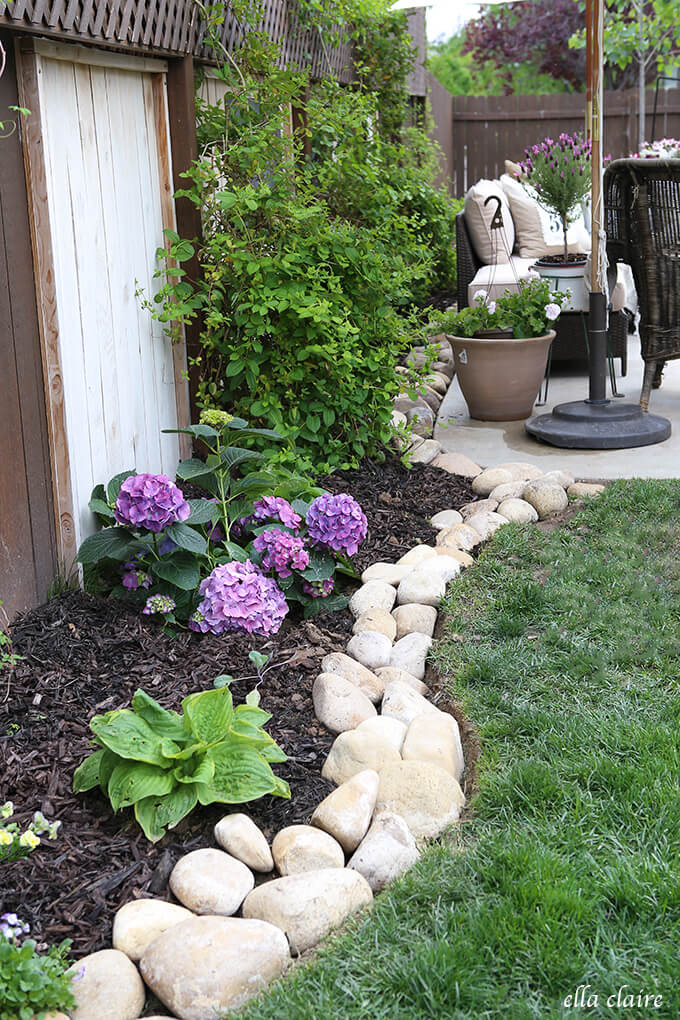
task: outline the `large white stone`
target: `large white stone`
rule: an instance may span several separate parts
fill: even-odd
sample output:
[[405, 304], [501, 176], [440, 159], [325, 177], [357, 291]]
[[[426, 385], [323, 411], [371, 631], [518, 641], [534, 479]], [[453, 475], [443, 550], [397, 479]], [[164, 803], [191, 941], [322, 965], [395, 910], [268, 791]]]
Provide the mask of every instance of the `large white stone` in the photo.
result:
[[438, 546], [436, 552], [439, 557], [447, 557], [455, 559], [460, 563], [462, 567], [468, 567], [473, 565], [475, 561], [473, 557], [468, 553], [456, 547], [450, 546]]
[[439, 766], [447, 771], [460, 783], [464, 769], [463, 750], [457, 721], [449, 714], [441, 711], [436, 714], [428, 713], [415, 717], [409, 726], [401, 751], [403, 760], [425, 761]]
[[365, 631], [352, 637], [348, 643], [347, 648], [348, 654], [364, 666], [372, 670], [389, 664], [392, 647], [392, 641], [380, 632]]
[[525, 500], [517, 498], [507, 498], [499, 505], [499, 510], [509, 521], [519, 523], [530, 523], [538, 520], [538, 514], [535, 508]]
[[409, 573], [411, 569], [410, 565], [406, 564], [382, 562], [376, 562], [364, 570], [361, 576], [362, 583], [366, 584], [372, 581], [381, 581], [396, 587], [403, 578]]
[[401, 756], [395, 748], [393, 741], [384, 736], [371, 731], [358, 729], [339, 734], [334, 742], [322, 769], [322, 776], [339, 785], [346, 782], [359, 772], [370, 769], [379, 773], [387, 765], [401, 760]]
[[214, 831], [215, 839], [223, 849], [255, 871], [266, 873], [273, 869], [274, 864], [269, 846], [263, 833], [247, 814], [239, 813], [234, 813], [224, 816], [216, 825]]
[[323, 673], [336, 674], [356, 686], [370, 701], [375, 702], [379, 701], [384, 689], [373, 671], [369, 669], [350, 655], [339, 652], [334, 652], [324, 657], [321, 664]]
[[379, 608], [391, 611], [396, 598], [396, 592], [393, 586], [383, 581], [370, 581], [359, 588], [352, 596], [349, 603], [349, 610], [356, 619], [369, 610]]
[[462, 515], [456, 510], [452, 509], [446, 509], [437, 513], [431, 518], [429, 523], [438, 530], [440, 530], [451, 527], [463, 521]]
[[[181, 1020], [206, 1020], [229, 1015], [283, 974], [290, 963], [288, 941], [279, 927], [261, 921], [219, 916], [206, 916], [187, 921], [167, 931], [153, 942], [141, 959], [141, 971], [147, 984], [156, 996]], [[85, 1020], [108, 1020], [113, 1015], [105, 1010], [89, 1015]]]
[[499, 528], [508, 523], [508, 519], [504, 517], [499, 513], [491, 511], [487, 511], [473, 515], [468, 518], [466, 523], [477, 531], [483, 540], [490, 538]]
[[451, 546], [469, 552], [479, 544], [482, 540], [478, 532], [466, 522], [438, 532], [436, 540], [436, 546]]
[[575, 481], [573, 474], [567, 470], [562, 469], [560, 470], [552, 470], [540, 476], [542, 479], [557, 483], [567, 490]]
[[513, 481], [530, 481], [542, 475], [542, 469], [536, 465], [528, 462], [503, 462], [495, 467], [507, 471], [513, 476]]
[[432, 463], [432, 465], [453, 474], [469, 478], [473, 478], [477, 476], [482, 472], [482, 468], [469, 458], [462, 454], [450, 452], [440, 454]]
[[472, 482], [472, 491], [477, 495], [484, 497], [488, 497], [497, 486], [506, 483], [518, 480], [510, 471], [502, 468], [487, 468], [475, 477]]
[[600, 484], [583, 482], [574, 482], [567, 489], [567, 496], [579, 499], [596, 497], [605, 491], [605, 486]]
[[437, 619], [437, 611], [434, 606], [416, 603], [404, 604], [394, 609], [392, 615], [396, 623], [396, 639], [399, 640], [408, 634], [416, 632], [432, 637]]
[[341, 925], [347, 917], [371, 903], [372, 893], [369, 884], [356, 870], [344, 869], [328, 869], [289, 876], [262, 884], [249, 895], [243, 906], [244, 918], [258, 918], [275, 925], [285, 932], [293, 954], [300, 954], [316, 945], [330, 932]]
[[75, 1020], [135, 1020], [141, 1016], [146, 997], [143, 982], [136, 967], [125, 953], [115, 949], [99, 951], [78, 960], [73, 970], [84, 968], [82, 977], [70, 985], [75, 999], [75, 1008], [70, 1011], [70, 1016]]
[[312, 693], [315, 714], [321, 723], [334, 733], [342, 733], [347, 730], [352, 730], [364, 720], [377, 714], [374, 705], [358, 687], [338, 674], [322, 673], [314, 681]]
[[391, 642], [394, 641], [396, 634], [396, 623], [391, 613], [383, 609], [375, 609], [363, 614], [355, 620], [352, 630], [354, 635], [367, 631], [376, 631], [385, 635]]
[[395, 718], [382, 715], [378, 715], [361, 723], [355, 732], [362, 735], [369, 733], [380, 738], [393, 746], [396, 751], [400, 753], [407, 731], [407, 725]]
[[406, 564], [413, 567], [417, 567], [426, 560], [435, 556], [436, 552], [434, 548], [428, 545], [424, 544], [422, 545], [417, 545], [412, 548], [398, 560], [398, 564]]
[[354, 851], [365, 835], [371, 822], [377, 796], [379, 776], [374, 770], [365, 770], [358, 773], [327, 796], [318, 806], [312, 814], [311, 822], [334, 838], [347, 854]]
[[[443, 599], [446, 588], [446, 582], [440, 572], [429, 569], [429, 565], [433, 560], [427, 560], [423, 565], [417, 568], [402, 581], [397, 590], [397, 601], [399, 605], [407, 605], [413, 603], [438, 607]], [[439, 558], [435, 557], [434, 562], [439, 562]], [[456, 562], [451, 560], [452, 565]]]
[[420, 855], [415, 840], [403, 818], [393, 813], [383, 812], [374, 819], [365, 837], [348, 863], [347, 867], [358, 871], [366, 879], [375, 894], [389, 883], [399, 877], [417, 861]]
[[224, 851], [211, 848], [203, 848], [191, 852], [180, 858], [170, 875], [169, 886], [178, 900], [193, 912], [202, 915], [233, 915], [239, 908], [245, 897], [254, 885], [254, 875], [243, 863]]
[[282, 876], [329, 868], [343, 868], [345, 863], [343, 850], [338, 841], [326, 832], [308, 825], [292, 825], [281, 830], [275, 837], [272, 844], [272, 852], [276, 866]]
[[497, 486], [491, 493], [489, 498], [499, 504], [504, 500], [510, 498], [522, 498], [524, 490], [527, 484], [527, 481], [514, 481]]
[[395, 718], [409, 726], [413, 719], [425, 713], [435, 713], [439, 711], [433, 704], [411, 687], [397, 680], [387, 685], [382, 706], [382, 715]]
[[381, 681], [385, 682], [385, 688], [391, 681], [400, 681], [410, 687], [418, 693], [424, 695], [428, 693], [429, 689], [427, 685], [412, 674], [401, 668], [391, 667], [383, 667], [378, 671]]
[[563, 511], [568, 505], [568, 498], [564, 487], [555, 482], [544, 482], [540, 479], [535, 483], [529, 483], [526, 487], [524, 493], [524, 499], [536, 509], [540, 520], [544, 520], [554, 514]]
[[376, 816], [384, 812], [396, 813], [402, 817], [416, 839], [436, 838], [457, 820], [465, 803], [465, 798], [458, 782], [444, 769], [428, 762], [410, 761], [400, 761], [384, 768], [381, 773], [376, 809]]
[[479, 512], [488, 511], [495, 511], [498, 505], [498, 501], [490, 497], [467, 503], [460, 507], [460, 512], [464, 522], [471, 516]]
[[394, 644], [390, 659], [390, 666], [403, 670], [420, 680], [424, 679], [427, 656], [433, 639], [424, 634], [411, 633], [402, 638]]
[[[440, 443], [433, 439], [427, 439], [409, 456], [412, 463], [416, 463], [429, 464], [442, 452], [442, 447]], [[430, 405], [436, 411], [441, 398], [437, 398], [435, 393], [426, 393], [425, 398]], [[434, 398], [432, 402], [428, 399], [430, 396]]]
[[128, 902], [117, 911], [114, 918], [112, 941], [114, 949], [119, 950], [136, 963], [142, 956], [148, 945], [160, 934], [174, 925], [192, 918], [194, 914], [184, 907], [162, 900], [144, 898]]

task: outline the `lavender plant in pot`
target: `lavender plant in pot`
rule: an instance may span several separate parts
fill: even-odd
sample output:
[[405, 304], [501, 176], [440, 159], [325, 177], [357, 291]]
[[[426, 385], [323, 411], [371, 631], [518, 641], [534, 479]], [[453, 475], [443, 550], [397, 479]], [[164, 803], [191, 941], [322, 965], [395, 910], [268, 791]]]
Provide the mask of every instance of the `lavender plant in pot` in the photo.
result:
[[472, 305], [457, 312], [446, 312], [437, 323], [438, 330], [446, 333], [453, 349], [457, 379], [472, 418], [484, 421], [504, 421], [523, 420], [530, 416], [544, 375], [550, 346], [556, 334], [552, 326], [558, 317], [567, 294], [551, 291], [548, 280], [534, 279], [520, 282], [518, 291], [507, 291], [495, 301], [489, 299], [485, 291], [477, 292]]

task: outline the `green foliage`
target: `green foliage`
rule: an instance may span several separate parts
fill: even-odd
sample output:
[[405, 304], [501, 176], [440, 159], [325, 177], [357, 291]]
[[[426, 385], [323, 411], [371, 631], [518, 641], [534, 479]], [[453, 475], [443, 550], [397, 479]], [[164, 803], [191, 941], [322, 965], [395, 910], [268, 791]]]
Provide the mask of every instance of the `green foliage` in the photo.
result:
[[47, 1012], [69, 1011], [76, 1003], [71, 988], [73, 975], [69, 971], [68, 951], [70, 943], [67, 939], [57, 946], [51, 946], [46, 953], [37, 953], [35, 940], [27, 939], [22, 942], [0, 936], [0, 1020], [31, 1020], [35, 1016], [39, 1020], [43, 1020]]
[[263, 728], [272, 716], [249, 703], [234, 708], [228, 685], [220, 688], [190, 695], [182, 701], [183, 714], [164, 709], [141, 689], [132, 698], [132, 709], [117, 710], [92, 718], [90, 725], [99, 748], [78, 767], [73, 778], [74, 793], [83, 792], [99, 785], [110, 801], [114, 811], [133, 805], [136, 819], [151, 842], [158, 841], [199, 803], [244, 803], [268, 794], [290, 797], [289, 785], [274, 775], [269, 763], [285, 761], [287, 757]]
[[[675, 0], [607, 0], [605, 11], [604, 51], [606, 64], [624, 72], [631, 64], [638, 66], [642, 63], [645, 80], [650, 73], [671, 74], [677, 66], [680, 44], [680, 27]], [[585, 45], [585, 30], [573, 35], [569, 41], [570, 48], [583, 49]]]
[[10, 635], [7, 630], [8, 624], [7, 616], [3, 608], [2, 600], [0, 600], [0, 632], [0, 673], [5, 669], [11, 670], [22, 658], [18, 653], [14, 652]]
[[36, 811], [33, 818], [23, 831], [18, 822], [10, 821], [14, 814], [14, 803], [8, 801], [0, 807], [0, 863], [13, 861], [28, 856], [41, 842], [40, 836], [46, 833], [51, 840], [56, 839], [61, 823], [57, 821], [49, 823], [41, 811]]
[[[463, 51], [466, 40], [465, 28], [444, 41], [435, 43], [430, 47], [428, 55], [428, 67], [438, 81], [454, 96], [465, 95], [485, 96], [490, 95], [502, 95], [507, 93], [507, 82], [502, 72], [493, 61], [479, 61], [472, 53]], [[564, 91], [564, 84], [553, 77], [537, 70], [535, 63], [522, 62], [512, 64], [512, 91], [519, 95], [556, 93]]]
[[551, 292], [548, 279], [522, 281], [517, 291], [506, 290], [503, 295], [495, 301], [488, 301], [486, 293], [482, 290], [478, 291], [473, 304], [460, 310], [443, 313], [436, 321], [436, 330], [461, 337], [474, 337], [483, 331], [494, 330], [511, 331], [514, 338], [525, 338], [541, 336], [551, 329], [567, 296], [563, 291]]

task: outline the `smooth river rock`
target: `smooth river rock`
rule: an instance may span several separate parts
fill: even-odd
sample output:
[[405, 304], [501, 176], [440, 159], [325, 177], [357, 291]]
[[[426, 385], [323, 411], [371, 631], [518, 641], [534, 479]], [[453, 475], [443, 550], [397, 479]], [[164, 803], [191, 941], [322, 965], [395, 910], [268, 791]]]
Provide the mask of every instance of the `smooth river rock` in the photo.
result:
[[408, 634], [416, 632], [432, 637], [437, 618], [437, 611], [435, 607], [430, 605], [417, 603], [411, 603], [405, 605], [401, 605], [393, 610], [392, 615], [396, 623], [396, 639], [399, 640]]
[[[426, 439], [410, 456], [411, 463], [415, 463], [430, 464], [442, 451], [442, 447], [440, 443], [433, 439]], [[424, 398], [432, 408], [436, 412], [441, 401], [434, 393], [425, 393]]]
[[476, 531], [483, 540], [490, 538], [499, 528], [508, 523], [508, 519], [497, 512], [491, 511], [486, 511], [471, 516], [467, 519], [466, 523]]
[[511, 498], [522, 498], [527, 481], [517, 481], [503, 484], [496, 487], [490, 495], [490, 499], [499, 504], [504, 500]]
[[216, 825], [214, 831], [215, 839], [223, 849], [252, 869], [258, 872], [266, 873], [273, 870], [274, 864], [269, 846], [263, 833], [247, 814], [240, 813], [235, 813], [224, 816]]
[[385, 685], [395, 680], [400, 681], [411, 687], [419, 694], [427, 694], [429, 689], [425, 683], [410, 673], [402, 669], [389, 666], [391, 667], [383, 667], [377, 671]]
[[370, 769], [380, 773], [386, 765], [401, 761], [401, 757], [391, 740], [376, 733], [358, 728], [341, 734], [335, 739], [322, 769], [322, 776], [340, 786], [359, 772]]
[[472, 482], [472, 491], [477, 495], [484, 497], [489, 496], [494, 489], [499, 485], [517, 480], [510, 471], [502, 468], [487, 468], [475, 477]]
[[459, 453], [450, 452], [441, 454], [432, 462], [432, 466], [437, 467], [450, 473], [469, 478], [473, 478], [477, 476], [482, 472], [482, 468], [469, 458], [464, 455]]
[[352, 596], [349, 603], [349, 610], [356, 619], [371, 609], [380, 608], [390, 611], [396, 599], [396, 592], [393, 586], [383, 581], [371, 581], [362, 585]]
[[484, 511], [496, 511], [499, 502], [495, 499], [488, 497], [488, 498], [479, 500], [465, 504], [459, 508], [464, 521], [469, 517], [476, 513]]
[[376, 816], [385, 811], [401, 815], [415, 839], [435, 838], [456, 821], [465, 803], [465, 798], [458, 781], [444, 769], [428, 762], [402, 761], [385, 767], [381, 773], [376, 809]]
[[258, 918], [280, 928], [286, 934], [292, 954], [300, 954], [316, 945], [349, 916], [372, 902], [372, 892], [369, 884], [357, 871], [344, 868], [323, 870], [290, 876], [264, 883], [248, 895], [243, 907], [244, 918]]
[[370, 825], [376, 801], [379, 782], [379, 774], [373, 770], [364, 770], [354, 776], [331, 793], [320, 803], [312, 814], [311, 823], [330, 835], [337, 841], [347, 854], [355, 850], [365, 835]]
[[277, 868], [282, 876], [329, 868], [344, 868], [345, 860], [343, 850], [337, 840], [327, 833], [309, 825], [292, 825], [281, 830], [275, 837], [272, 844], [272, 854]]
[[124, 953], [135, 963], [139, 961], [147, 947], [156, 937], [172, 926], [192, 918], [194, 914], [184, 907], [162, 900], [144, 898], [127, 902], [116, 913], [114, 918], [112, 940], [113, 948]]
[[358, 871], [366, 879], [375, 894], [392, 881], [399, 877], [417, 861], [420, 855], [415, 840], [403, 818], [395, 813], [383, 812], [374, 819], [366, 835], [349, 861], [347, 867]]
[[413, 547], [398, 560], [398, 563], [409, 565], [414, 568], [419, 566], [425, 561], [435, 556], [436, 552], [433, 547], [425, 544], [421, 544]]
[[402, 759], [429, 762], [439, 766], [447, 771], [460, 783], [464, 769], [463, 749], [457, 721], [448, 713], [440, 711], [436, 714], [428, 713], [415, 717], [409, 726], [401, 751]]
[[349, 655], [361, 664], [371, 670], [388, 665], [392, 648], [392, 641], [383, 634], [373, 631], [364, 631], [350, 638], [347, 647], [347, 651]]
[[363, 614], [355, 620], [352, 630], [353, 634], [357, 634], [367, 631], [373, 631], [384, 634], [391, 642], [395, 640], [396, 632], [396, 623], [391, 613], [383, 609], [374, 609]]
[[393, 746], [396, 751], [400, 753], [407, 731], [407, 725], [391, 716], [378, 715], [361, 723], [355, 732], [363, 735], [369, 733], [386, 741]]
[[404, 564], [383, 562], [376, 562], [364, 570], [361, 576], [361, 580], [363, 584], [373, 581], [380, 581], [395, 586], [409, 573], [410, 568], [408, 564]]
[[381, 699], [383, 687], [376, 676], [371, 670], [351, 656], [340, 652], [334, 652], [324, 657], [321, 664], [322, 671], [326, 673], [335, 674], [340, 676], [354, 685], [371, 701], [375, 703]]
[[437, 546], [451, 546], [462, 550], [468, 552], [475, 548], [482, 540], [478, 532], [466, 522], [465, 522], [439, 532], [435, 540]]
[[377, 714], [374, 705], [358, 687], [338, 674], [332, 673], [322, 673], [315, 679], [312, 690], [312, 696], [315, 714], [321, 723], [334, 733], [340, 733], [353, 730], [360, 722]]
[[[141, 969], [144, 979], [155, 995], [181, 1020], [203, 1020], [226, 1016], [237, 1009], [283, 974], [291, 962], [287, 939], [279, 927], [261, 921], [219, 916], [206, 916], [187, 921], [167, 931], [153, 942], [141, 960]], [[104, 1012], [89, 1016], [86, 1020], [107, 1020], [111, 1014]]]
[[524, 490], [524, 499], [536, 509], [540, 520], [544, 520], [554, 514], [563, 511], [568, 505], [568, 498], [564, 487], [555, 482], [544, 482], [540, 479], [535, 483], [529, 483]]
[[401, 669], [421, 680], [424, 678], [427, 655], [432, 644], [432, 638], [424, 634], [412, 633], [403, 637], [393, 645], [389, 665], [396, 668]]
[[515, 498], [506, 498], [499, 506], [499, 510], [509, 521], [517, 523], [531, 523], [538, 520], [538, 514], [535, 508], [529, 503], [523, 499]]
[[172, 891], [181, 903], [195, 913], [202, 915], [233, 915], [239, 908], [245, 897], [254, 885], [254, 875], [243, 863], [224, 851], [210, 848], [203, 848], [191, 852], [180, 858], [170, 875], [169, 884]]
[[144, 1007], [146, 996], [143, 982], [136, 967], [124, 952], [114, 949], [100, 951], [79, 959], [73, 967], [76, 972], [84, 968], [83, 976], [72, 983], [71, 989], [75, 998], [75, 1008], [70, 1011], [70, 1017], [75, 1020], [138, 1020]]
[[579, 499], [596, 497], [605, 491], [605, 486], [597, 483], [575, 482], [570, 485], [567, 489], [567, 496]]
[[431, 702], [410, 687], [399, 681], [394, 681], [387, 685], [382, 705], [382, 715], [395, 718], [409, 726], [416, 717], [425, 713], [435, 713], [439, 711]]
[[[413, 570], [400, 584], [397, 590], [397, 601], [400, 606], [415, 603], [438, 607], [441, 602], [446, 590], [446, 582], [440, 573], [429, 569], [429, 565], [433, 560], [429, 560]], [[439, 561], [439, 557], [434, 557], [435, 562]], [[456, 564], [452, 559], [451, 563]]]
[[457, 510], [451, 509], [446, 509], [435, 514], [430, 520], [431, 525], [438, 530], [449, 528], [463, 521], [462, 515]]
[[515, 481], [530, 481], [542, 475], [542, 469], [536, 465], [528, 462], [516, 462], [512, 461], [502, 463], [496, 466], [497, 469], [501, 469], [509, 472]]

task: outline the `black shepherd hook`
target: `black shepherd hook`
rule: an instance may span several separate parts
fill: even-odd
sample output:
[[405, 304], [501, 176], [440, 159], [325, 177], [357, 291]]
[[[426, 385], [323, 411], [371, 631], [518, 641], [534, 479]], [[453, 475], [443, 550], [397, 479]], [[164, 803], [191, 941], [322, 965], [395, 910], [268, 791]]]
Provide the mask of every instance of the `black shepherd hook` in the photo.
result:
[[485, 207], [489, 202], [494, 201], [497, 203], [497, 208], [492, 218], [490, 225], [490, 230], [498, 230], [503, 229], [504, 224], [501, 210], [502, 204], [500, 197], [496, 195], [489, 195], [484, 202]]

